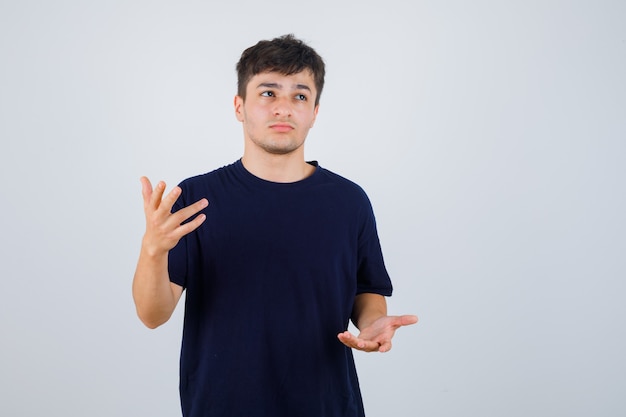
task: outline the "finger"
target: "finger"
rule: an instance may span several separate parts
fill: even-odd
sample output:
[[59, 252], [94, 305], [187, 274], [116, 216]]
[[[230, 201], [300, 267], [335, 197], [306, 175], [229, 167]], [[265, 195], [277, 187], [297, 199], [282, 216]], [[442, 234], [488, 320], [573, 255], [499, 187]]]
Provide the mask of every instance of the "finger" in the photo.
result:
[[162, 197], [165, 190], [166, 186], [165, 182], [159, 181], [154, 188], [149, 201], [148, 207], [153, 210], [158, 210], [161, 205]]
[[146, 209], [147, 208], [151, 198], [152, 192], [152, 186], [150, 180], [145, 176], [141, 176], [140, 180], [142, 187], [142, 194], [144, 205], [144, 209]]
[[382, 353], [389, 352], [387, 351], [391, 350], [392, 344], [390, 340], [389, 340], [380, 344], [378, 351]]
[[[158, 208], [170, 215], [172, 208], [182, 193], [182, 189], [178, 186], [174, 187], [164, 198], [163, 196], [165, 189], [165, 182], [160, 182], [155, 190], [155, 194], [157, 193], [157, 189], [160, 192], [158, 200], [157, 208]], [[163, 187], [159, 188], [162, 183]]]
[[173, 221], [175, 221], [177, 225], [180, 225], [187, 220], [208, 206], [208, 199], [204, 198], [189, 206], [183, 208], [175, 212], [172, 216]]
[[353, 335], [350, 332], [346, 331], [339, 334], [338, 337], [341, 342], [345, 345], [351, 348], [358, 350], [367, 352], [371, 352], [378, 351], [381, 345], [377, 342], [364, 340], [357, 337]]
[[338, 339], [345, 345], [351, 348], [357, 348], [356, 336], [352, 335], [349, 331], [345, 331], [342, 333], [338, 334]]
[[381, 348], [381, 344], [377, 342], [373, 341], [367, 341], [360, 339], [358, 339], [357, 345], [356, 349], [361, 351], [368, 352], [377, 352]]
[[394, 331], [402, 326], [406, 326], [411, 325], [417, 323], [418, 319], [416, 315], [404, 315], [402, 316], [389, 316], [390, 322], [389, 320], [388, 326], [394, 330]]
[[197, 229], [206, 219], [206, 215], [202, 213], [197, 216], [193, 220], [178, 227], [176, 231], [179, 239]]
[[400, 324], [403, 326], [415, 324], [418, 322], [418, 317], [414, 315], [402, 315], [404, 316], [400, 316]]

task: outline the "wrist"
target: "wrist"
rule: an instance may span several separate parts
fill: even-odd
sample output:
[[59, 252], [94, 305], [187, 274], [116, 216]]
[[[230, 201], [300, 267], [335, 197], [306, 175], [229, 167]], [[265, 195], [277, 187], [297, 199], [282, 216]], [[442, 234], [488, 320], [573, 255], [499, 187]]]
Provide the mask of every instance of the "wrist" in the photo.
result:
[[386, 316], [385, 315], [381, 313], [382, 314], [371, 314], [365, 317], [360, 317], [355, 324], [356, 327], [360, 330], [368, 327], [382, 317]]
[[141, 248], [141, 255], [147, 258], [154, 260], [158, 260], [162, 258], [167, 258], [169, 250], [163, 248], [157, 245], [152, 244], [148, 239], [144, 237]]

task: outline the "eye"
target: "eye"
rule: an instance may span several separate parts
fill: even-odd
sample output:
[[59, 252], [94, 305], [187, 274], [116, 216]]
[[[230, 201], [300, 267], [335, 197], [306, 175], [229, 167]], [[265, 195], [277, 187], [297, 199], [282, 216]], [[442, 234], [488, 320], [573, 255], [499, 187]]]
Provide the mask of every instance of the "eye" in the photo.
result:
[[303, 94], [298, 94], [295, 96], [296, 100], [305, 101], [307, 100], [307, 96]]
[[261, 96], [266, 97], [274, 97], [274, 93], [271, 91], [265, 91], [261, 93]]

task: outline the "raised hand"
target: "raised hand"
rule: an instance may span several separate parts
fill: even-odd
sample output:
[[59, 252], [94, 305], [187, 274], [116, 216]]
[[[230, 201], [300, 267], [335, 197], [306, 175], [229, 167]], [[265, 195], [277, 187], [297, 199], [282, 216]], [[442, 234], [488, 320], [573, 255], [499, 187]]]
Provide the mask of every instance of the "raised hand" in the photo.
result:
[[386, 352], [390, 350], [392, 346], [391, 341], [397, 329], [401, 327], [417, 323], [418, 319], [415, 315], [404, 315], [402, 316], [383, 316], [374, 321], [368, 326], [361, 329], [360, 334], [356, 336], [347, 331], [343, 332], [338, 335], [339, 340], [347, 346], [359, 350], [369, 352]]
[[207, 217], [202, 213], [187, 223], [181, 224], [208, 206], [208, 199], [202, 199], [171, 214], [172, 208], [182, 191], [179, 187], [175, 187], [163, 198], [166, 185], [162, 180], [153, 189], [148, 177], [141, 177], [142, 191], [146, 221], [146, 230], [143, 241], [143, 249], [151, 255], [166, 253], [175, 246], [182, 237], [199, 227]]
[[164, 197], [163, 196], [166, 186], [164, 182], [159, 182], [154, 189], [147, 177], [142, 177], [141, 181], [146, 221], [146, 231], [143, 238], [142, 245], [133, 282], [133, 296], [139, 317], [147, 327], [154, 328], [164, 323], [169, 319], [181, 296], [183, 288], [176, 284], [170, 282], [168, 270], [168, 253], [179, 241], [182, 237], [196, 229], [203, 223], [206, 218], [205, 214], [199, 214], [192, 220], [184, 224], [181, 224], [209, 205], [205, 198], [198, 201], [171, 214], [172, 207], [183, 191], [177, 186]]

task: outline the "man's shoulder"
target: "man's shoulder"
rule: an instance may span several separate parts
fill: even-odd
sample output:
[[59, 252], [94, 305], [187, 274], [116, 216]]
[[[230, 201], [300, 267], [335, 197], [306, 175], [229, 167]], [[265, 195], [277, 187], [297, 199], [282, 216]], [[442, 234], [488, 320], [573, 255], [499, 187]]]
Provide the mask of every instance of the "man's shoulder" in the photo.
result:
[[338, 187], [343, 192], [352, 193], [356, 196], [367, 197], [365, 190], [359, 184], [352, 180], [329, 169], [320, 167], [322, 175], [324, 175], [326, 181]]
[[180, 184], [182, 187], [186, 186], [191, 187], [216, 181], [225, 176], [232, 175], [235, 170], [236, 162], [223, 166], [207, 172], [191, 176], [183, 180]]

